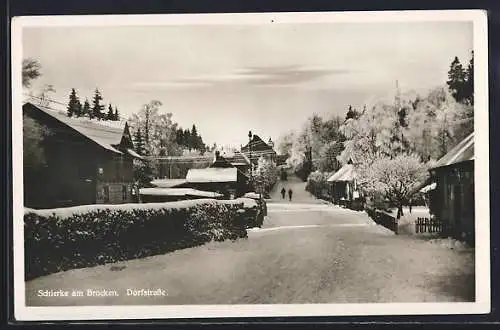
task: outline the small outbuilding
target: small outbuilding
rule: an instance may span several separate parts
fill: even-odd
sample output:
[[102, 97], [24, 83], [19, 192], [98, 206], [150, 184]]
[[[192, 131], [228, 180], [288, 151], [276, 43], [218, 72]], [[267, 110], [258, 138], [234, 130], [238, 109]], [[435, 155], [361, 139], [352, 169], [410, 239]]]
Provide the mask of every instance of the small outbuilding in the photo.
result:
[[474, 133], [471, 133], [440, 159], [430, 171], [431, 177], [434, 183], [426, 187], [430, 195], [430, 211], [435, 217], [443, 222], [444, 226], [444, 233], [452, 237], [465, 240], [474, 243], [475, 229], [474, 157]]

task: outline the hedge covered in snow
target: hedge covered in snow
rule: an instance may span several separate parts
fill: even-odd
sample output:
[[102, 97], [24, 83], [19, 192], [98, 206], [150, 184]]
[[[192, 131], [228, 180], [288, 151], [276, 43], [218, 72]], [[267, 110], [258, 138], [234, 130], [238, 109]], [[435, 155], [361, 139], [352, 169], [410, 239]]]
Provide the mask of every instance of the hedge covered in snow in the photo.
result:
[[28, 279], [56, 272], [160, 254], [178, 249], [196, 246], [214, 240], [219, 241], [247, 237], [246, 228], [249, 217], [255, 217], [256, 208], [250, 208], [254, 203], [245, 199], [226, 201], [210, 199], [201, 199], [175, 202], [143, 204], [92, 205], [46, 210], [25, 209], [24, 218], [25, 252], [25, 272]]

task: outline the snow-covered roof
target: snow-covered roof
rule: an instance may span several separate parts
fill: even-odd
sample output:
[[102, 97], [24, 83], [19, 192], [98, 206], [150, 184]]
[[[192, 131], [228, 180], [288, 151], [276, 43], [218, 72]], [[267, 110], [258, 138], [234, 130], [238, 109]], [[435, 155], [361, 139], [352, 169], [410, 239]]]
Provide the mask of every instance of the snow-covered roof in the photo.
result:
[[435, 182], [432, 183], [420, 189], [420, 192], [425, 193], [429, 192], [430, 191], [435, 189], [437, 185]]
[[195, 196], [211, 198], [216, 198], [224, 195], [214, 192], [204, 191], [188, 188], [141, 188], [139, 191], [141, 195], [156, 196]]
[[186, 180], [184, 179], [156, 179], [152, 181], [151, 180], [151, 184], [157, 187], [162, 188], [172, 188], [182, 184], [186, 182]]
[[329, 182], [348, 181], [353, 181], [356, 177], [356, 175], [353, 164], [346, 164], [326, 180]]
[[245, 198], [256, 199], [260, 199], [260, 195], [258, 193], [252, 192], [247, 192], [249, 193], [245, 193], [243, 197]]
[[144, 157], [143, 157], [137, 153], [133, 150], [131, 149], [127, 149], [127, 152], [133, 157], [140, 159], [144, 159]]
[[220, 182], [237, 182], [237, 168], [233, 167], [229, 168], [215, 168], [193, 169], [189, 169], [186, 177], [186, 181], [190, 183], [197, 183]]
[[116, 153], [123, 153], [114, 147], [115, 145], [119, 145], [123, 136], [126, 123], [119, 121], [100, 121], [95, 119], [91, 120], [85, 117], [69, 117], [63, 112], [28, 102], [23, 106], [30, 106], [36, 108], [72, 128], [106, 149]]
[[221, 156], [233, 165], [249, 165], [250, 161], [247, 156], [242, 153], [242, 152], [235, 150], [236, 151], [221, 153]]
[[442, 167], [447, 166], [465, 161], [474, 160], [474, 132], [465, 138], [440, 159], [437, 162], [434, 166], [434, 168]]

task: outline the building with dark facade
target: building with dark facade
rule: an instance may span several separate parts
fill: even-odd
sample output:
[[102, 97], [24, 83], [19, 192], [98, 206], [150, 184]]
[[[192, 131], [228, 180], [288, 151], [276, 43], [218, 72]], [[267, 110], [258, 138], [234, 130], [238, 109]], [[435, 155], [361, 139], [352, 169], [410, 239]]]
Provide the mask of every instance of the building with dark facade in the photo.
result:
[[[83, 118], [70, 118], [63, 112], [25, 102], [23, 106], [23, 113], [25, 121], [30, 119], [45, 132], [41, 141], [37, 141], [37, 147], [43, 158], [43, 163], [35, 166], [30, 163], [28, 159], [24, 158], [24, 203], [26, 207], [37, 208], [47, 208], [64, 207], [78, 205], [108, 203], [112, 204], [133, 202], [133, 159], [143, 159], [133, 151], [133, 144], [127, 123], [113, 122], [100, 122]], [[28, 146], [24, 146], [25, 151]]]
[[268, 143], [264, 142], [259, 136], [254, 134], [251, 139], [246, 145], [241, 147], [241, 151], [247, 158], [251, 160], [252, 164], [256, 165], [258, 162], [258, 158], [263, 157], [269, 159], [274, 162], [278, 161], [277, 160], [277, 154], [274, 149], [274, 144], [270, 138]]
[[444, 226], [444, 234], [456, 238], [474, 242], [475, 230], [474, 155], [474, 133], [472, 133], [463, 140], [440, 159], [430, 171], [433, 189], [429, 190], [430, 200], [430, 211], [435, 217], [443, 222]]

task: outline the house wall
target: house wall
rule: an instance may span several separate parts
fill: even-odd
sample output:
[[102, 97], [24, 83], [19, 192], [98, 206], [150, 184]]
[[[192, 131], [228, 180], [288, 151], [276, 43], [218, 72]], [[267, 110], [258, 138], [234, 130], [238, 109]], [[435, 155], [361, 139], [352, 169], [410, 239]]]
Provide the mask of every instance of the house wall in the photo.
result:
[[439, 219], [445, 222], [447, 229], [446, 234], [461, 239], [474, 240], [475, 213], [474, 170], [474, 163], [470, 161], [449, 166], [436, 170], [435, 179], [436, 177], [436, 188], [431, 197], [431, 212]]
[[[99, 197], [105, 183], [109, 185], [110, 203], [118, 203], [123, 202], [121, 186], [128, 185], [127, 201], [131, 201], [131, 193], [133, 178], [132, 158], [127, 156], [116, 156], [82, 135], [47, 114], [28, 107], [25, 112], [26, 115], [47, 128], [48, 134], [44, 139], [40, 146], [43, 151], [46, 164], [40, 168], [33, 169], [26, 163], [24, 167], [24, 205], [33, 208], [51, 208], [100, 203], [105, 199]], [[99, 168], [103, 169], [102, 174], [99, 173]]]
[[100, 181], [97, 183], [96, 196], [96, 204], [114, 204], [129, 203], [133, 202], [132, 197], [132, 183], [129, 181]]
[[84, 139], [68, 127], [56, 120], [35, 112], [26, 113], [38, 123], [46, 127], [48, 134], [40, 144], [45, 160], [45, 167], [36, 169], [30, 168], [29, 164], [25, 164], [24, 187], [25, 206], [36, 208], [51, 208], [95, 203], [94, 190], [95, 192], [96, 164], [94, 155], [97, 150]]
[[95, 196], [96, 203], [100, 204], [105, 203], [113, 204], [128, 203], [132, 202], [133, 164], [133, 159], [125, 154], [102, 153], [98, 160], [97, 175], [97, 182]]

